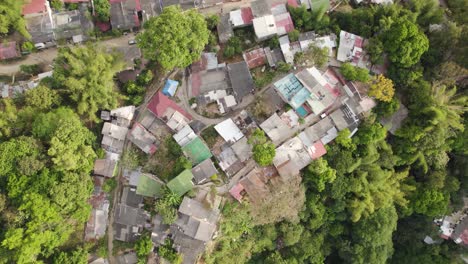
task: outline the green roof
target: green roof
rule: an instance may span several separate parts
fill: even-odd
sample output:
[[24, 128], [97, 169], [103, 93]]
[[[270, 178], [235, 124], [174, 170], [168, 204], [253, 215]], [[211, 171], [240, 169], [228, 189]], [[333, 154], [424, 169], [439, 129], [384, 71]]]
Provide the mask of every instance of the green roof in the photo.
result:
[[320, 8], [324, 7], [324, 11], [327, 11], [330, 7], [330, 0], [311, 0], [311, 9], [312, 11], [316, 11], [320, 10]]
[[183, 151], [188, 158], [196, 165], [207, 159], [212, 157], [212, 155], [209, 149], [203, 142], [199, 137], [198, 137], [194, 139], [189, 143], [182, 148]]
[[193, 185], [192, 181], [193, 177], [191, 170], [186, 169], [175, 178], [168, 182], [167, 186], [171, 191], [180, 196], [183, 196], [184, 194], [192, 189]]
[[149, 175], [142, 174], [139, 179], [136, 192], [137, 194], [149, 197], [161, 197], [163, 193], [163, 183], [153, 178]]

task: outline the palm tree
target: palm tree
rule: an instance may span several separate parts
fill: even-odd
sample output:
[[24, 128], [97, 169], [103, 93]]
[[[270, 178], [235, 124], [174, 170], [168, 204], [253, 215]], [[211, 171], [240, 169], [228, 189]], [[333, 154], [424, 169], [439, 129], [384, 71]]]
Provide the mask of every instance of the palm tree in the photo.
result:
[[449, 127], [459, 130], [463, 130], [464, 128], [462, 122], [461, 117], [468, 109], [468, 96], [464, 94], [457, 94], [456, 86], [449, 88], [439, 82], [435, 82], [432, 86], [432, 91], [431, 91], [434, 102], [433, 106], [426, 110], [433, 113], [435, 118], [431, 123], [438, 124], [442, 122], [446, 122]]

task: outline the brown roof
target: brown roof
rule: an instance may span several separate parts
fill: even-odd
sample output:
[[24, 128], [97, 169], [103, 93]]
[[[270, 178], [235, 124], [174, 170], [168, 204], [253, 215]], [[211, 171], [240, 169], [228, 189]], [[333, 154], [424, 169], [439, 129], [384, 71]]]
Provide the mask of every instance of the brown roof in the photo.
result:
[[5, 43], [0, 43], [0, 60], [5, 59], [9, 59], [19, 57], [19, 55], [18, 51], [16, 47], [16, 42], [9, 42]]

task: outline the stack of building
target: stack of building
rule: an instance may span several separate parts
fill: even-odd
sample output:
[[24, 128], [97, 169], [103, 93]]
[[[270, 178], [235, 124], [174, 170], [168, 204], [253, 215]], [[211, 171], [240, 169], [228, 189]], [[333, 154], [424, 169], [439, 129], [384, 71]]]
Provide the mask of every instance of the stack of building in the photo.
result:
[[446, 240], [451, 240], [458, 244], [463, 246], [468, 247], [468, 198], [464, 198], [464, 207], [460, 210], [456, 212], [449, 216], [444, 216], [439, 219], [435, 219], [434, 221], [439, 227], [440, 237]]
[[105, 122], [101, 133], [103, 136], [101, 145], [106, 153], [105, 158], [95, 160], [93, 172], [94, 186], [94, 191], [89, 201], [92, 207], [92, 211], [91, 216], [86, 225], [85, 236], [86, 240], [98, 239], [104, 236], [106, 231], [109, 206], [108, 194], [103, 191], [102, 187], [106, 179], [112, 178], [117, 176], [118, 169], [117, 164], [124, 147], [124, 141], [133, 118], [135, 110], [135, 106], [125, 106], [114, 110], [101, 112], [101, 117]]

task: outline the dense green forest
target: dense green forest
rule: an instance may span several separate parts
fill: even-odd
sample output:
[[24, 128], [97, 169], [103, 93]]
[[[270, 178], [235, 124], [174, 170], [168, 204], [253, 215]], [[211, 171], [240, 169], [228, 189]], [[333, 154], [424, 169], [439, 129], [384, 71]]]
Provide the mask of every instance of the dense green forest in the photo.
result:
[[[436, 1], [414, 0], [407, 4], [383, 6], [360, 7], [348, 12], [334, 12], [329, 15], [307, 11], [303, 8], [289, 8], [295, 22], [303, 30], [338, 33], [340, 29], [369, 38], [369, 53], [373, 62], [382, 62], [386, 53], [390, 62], [389, 77], [395, 84], [396, 96], [388, 102], [381, 102], [361, 124], [357, 133], [350, 140], [349, 131], [343, 130], [323, 158], [315, 161], [302, 172], [302, 184], [305, 189], [305, 203], [296, 212], [300, 218], [276, 217], [261, 225], [253, 212], [253, 204], [227, 204], [220, 229], [221, 235], [212, 251], [205, 253], [206, 263], [451, 263], [462, 263], [460, 256], [462, 248], [450, 241], [432, 245], [424, 244], [423, 239], [427, 235], [437, 238], [437, 233], [432, 222], [433, 218], [459, 209], [468, 188], [467, 125], [468, 92], [466, 88], [468, 28], [465, 22], [467, 1], [459, 0], [448, 1], [449, 9], [444, 11]], [[377, 120], [395, 112], [399, 106], [397, 95], [410, 112], [402, 127], [392, 136]], [[293, 208], [278, 207], [289, 215]]]
[[98, 128], [95, 122], [97, 109], [108, 109], [116, 106], [120, 96], [114, 90], [113, 76], [122, 66], [117, 57], [103, 52], [92, 46], [61, 49], [55, 63], [53, 76], [43, 80], [38, 88], [27, 91], [23, 96], [1, 100], [0, 125], [0, 222], [1, 228], [0, 263], [37, 263], [41, 261], [48, 263], [86, 263], [88, 253], [82, 246], [83, 229], [91, 210], [88, 200], [93, 190], [93, 185], [90, 175], [96, 157], [102, 154], [96, 135], [90, 128]]

